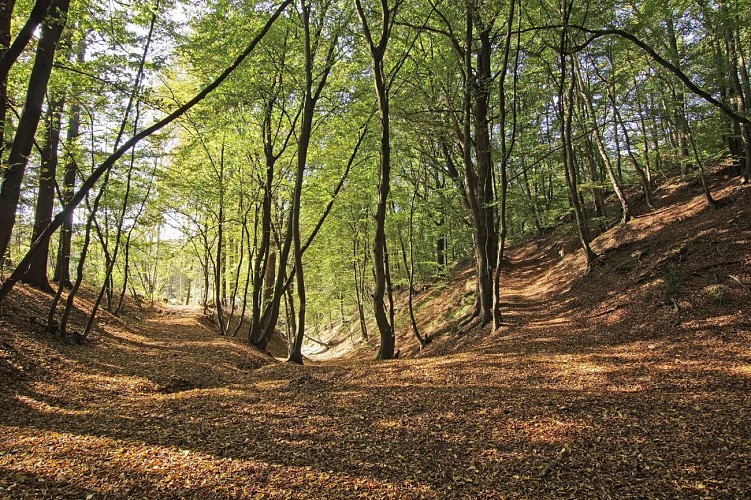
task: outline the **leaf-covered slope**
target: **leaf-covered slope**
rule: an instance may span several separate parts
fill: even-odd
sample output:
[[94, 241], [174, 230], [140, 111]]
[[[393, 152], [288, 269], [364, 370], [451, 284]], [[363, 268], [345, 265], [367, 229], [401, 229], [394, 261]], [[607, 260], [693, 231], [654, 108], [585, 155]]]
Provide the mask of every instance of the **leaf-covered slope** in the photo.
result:
[[[715, 212], [708, 211], [699, 183], [672, 179], [661, 185], [656, 195], [657, 210], [650, 210], [642, 203], [637, 205], [637, 217], [624, 226], [618, 224], [595, 239], [591, 247], [601, 256], [592, 271], [586, 275], [584, 258], [574, 238], [562, 236], [563, 232], [511, 248], [501, 281], [504, 326], [495, 333], [489, 327], [479, 328], [475, 322], [461, 327], [461, 320], [471, 309], [474, 302], [474, 269], [469, 267], [453, 276], [447, 282], [418, 289], [415, 299], [417, 322], [421, 332], [433, 340], [421, 353], [410, 328], [406, 300], [400, 296], [397, 302], [398, 346], [402, 357], [430, 356], [469, 351], [502, 352], [509, 340], [521, 338], [534, 341], [534, 345], [547, 345], [536, 332], [550, 328], [558, 329], [555, 339], [562, 342], [613, 342], [613, 338], [636, 341], [683, 335], [687, 332], [711, 332], [727, 336], [731, 331], [747, 331], [751, 302], [751, 192], [723, 169], [719, 169], [711, 176], [713, 195], [721, 204]], [[368, 344], [355, 341], [340, 329], [321, 338], [336, 347], [331, 351], [319, 346], [314, 349], [326, 358], [332, 355], [368, 358], [377, 342], [377, 331]]]

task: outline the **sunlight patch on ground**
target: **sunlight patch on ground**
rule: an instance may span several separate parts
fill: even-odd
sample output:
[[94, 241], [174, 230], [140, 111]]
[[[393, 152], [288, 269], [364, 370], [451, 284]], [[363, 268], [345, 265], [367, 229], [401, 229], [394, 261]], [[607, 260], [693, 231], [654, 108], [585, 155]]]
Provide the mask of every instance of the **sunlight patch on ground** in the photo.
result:
[[51, 404], [47, 402], [32, 398], [33, 397], [18, 394], [14, 397], [18, 401], [41, 414], [54, 414], [70, 416], [77, 416], [81, 417], [91, 415], [92, 412], [85, 410], [80, 410], [65, 408]]
[[[732, 366], [725, 369], [726, 372], [734, 375], [739, 376], [746, 378], [751, 379], [751, 364]], [[751, 351], [749, 351], [749, 355], [751, 355]]]

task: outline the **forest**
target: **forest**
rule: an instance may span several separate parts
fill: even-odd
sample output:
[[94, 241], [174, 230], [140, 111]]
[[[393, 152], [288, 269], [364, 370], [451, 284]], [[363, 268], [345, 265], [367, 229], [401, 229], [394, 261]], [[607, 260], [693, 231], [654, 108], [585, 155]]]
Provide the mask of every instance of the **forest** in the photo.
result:
[[435, 498], [458, 497], [743, 497], [751, 493], [751, 350], [751, 77], [751, 4], [746, 0], [409, 0], [71, 0], [0, 0], [0, 380], [0, 497], [354, 497]]

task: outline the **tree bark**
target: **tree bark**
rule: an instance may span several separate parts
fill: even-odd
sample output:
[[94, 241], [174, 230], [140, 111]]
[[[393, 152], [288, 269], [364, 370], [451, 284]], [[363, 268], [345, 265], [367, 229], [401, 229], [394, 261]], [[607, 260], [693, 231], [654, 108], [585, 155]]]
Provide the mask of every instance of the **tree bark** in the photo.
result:
[[[56, 176], [58, 161], [58, 150], [60, 139], [60, 123], [62, 111], [64, 104], [64, 98], [54, 99], [48, 103], [46, 133], [42, 149], [38, 191], [35, 212], [34, 228], [31, 239], [32, 244], [40, 236], [43, 231], [51, 222], [54, 204]], [[46, 292], [53, 292], [48, 277], [48, 265], [49, 245], [48, 241], [30, 263], [29, 267], [22, 281]]]
[[384, 66], [384, 56], [390, 37], [394, 11], [388, 7], [388, 0], [381, 0], [381, 32], [377, 42], [373, 37], [368, 19], [359, 0], [355, 2], [361, 24], [362, 30], [370, 51], [373, 76], [381, 124], [378, 194], [375, 217], [375, 229], [373, 245], [375, 284], [373, 295], [374, 310], [376, 323], [380, 336], [380, 344], [377, 359], [382, 360], [393, 359], [395, 352], [395, 338], [393, 320], [393, 314], [387, 315], [385, 300], [387, 292], [391, 303], [391, 292], [389, 284], [388, 259], [385, 225], [388, 199], [390, 188], [391, 160], [389, 92], [389, 84]]

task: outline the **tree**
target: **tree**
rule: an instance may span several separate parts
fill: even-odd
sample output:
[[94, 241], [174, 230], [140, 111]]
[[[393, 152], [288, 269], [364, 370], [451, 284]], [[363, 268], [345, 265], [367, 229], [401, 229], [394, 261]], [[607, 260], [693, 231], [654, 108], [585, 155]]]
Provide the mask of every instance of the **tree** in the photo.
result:
[[[373, 258], [375, 285], [373, 294], [375, 317], [380, 336], [380, 345], [377, 359], [385, 360], [393, 358], [395, 354], [394, 310], [389, 271], [389, 258], [385, 230], [387, 205], [390, 187], [391, 165], [391, 144], [389, 100], [390, 78], [384, 67], [384, 59], [396, 15], [401, 2], [397, 0], [391, 8], [386, 0], [380, 0], [380, 33], [375, 37], [371, 28], [371, 24], [360, 0], [355, 1], [360, 20], [363, 34], [371, 56], [371, 66], [376, 93], [381, 125], [380, 144], [380, 162], [373, 248]], [[387, 294], [389, 303], [389, 314], [387, 315], [385, 301]]]
[[[35, 213], [34, 227], [31, 240], [35, 241], [52, 220], [53, 207], [55, 196], [55, 185], [58, 160], [58, 149], [60, 141], [60, 130], [61, 116], [65, 101], [63, 97], [58, 97], [49, 102], [45, 120], [46, 127], [42, 149], [38, 192]], [[49, 283], [47, 270], [48, 264], [49, 245], [43, 245], [36, 257], [32, 260], [24, 277], [23, 281], [44, 291], [52, 292], [52, 288]]]

